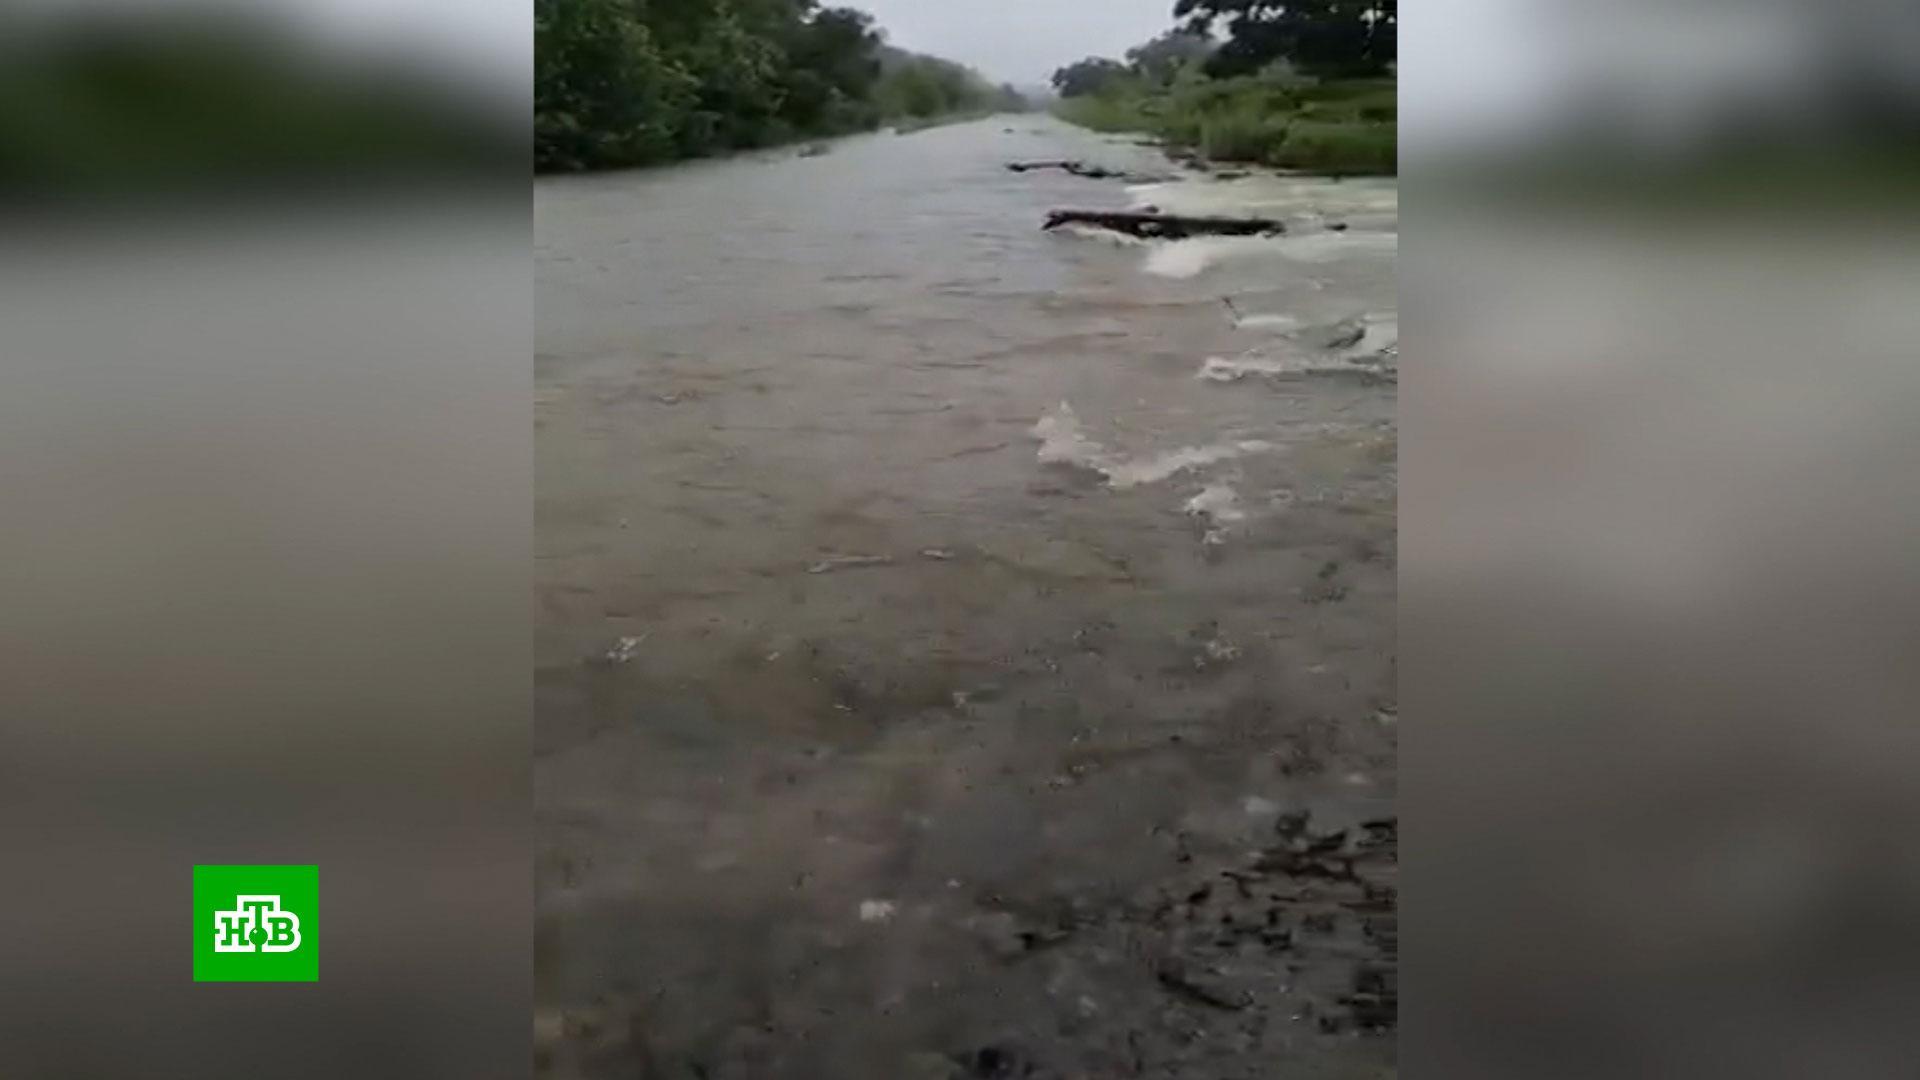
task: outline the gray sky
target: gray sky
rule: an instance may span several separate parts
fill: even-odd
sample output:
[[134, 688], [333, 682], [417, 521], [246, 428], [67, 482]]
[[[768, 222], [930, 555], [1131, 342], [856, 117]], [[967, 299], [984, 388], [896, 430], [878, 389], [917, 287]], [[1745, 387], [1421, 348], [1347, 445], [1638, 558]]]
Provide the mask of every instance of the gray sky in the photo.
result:
[[934, 54], [972, 66], [996, 81], [1030, 84], [1044, 82], [1055, 69], [1087, 55], [1121, 56], [1126, 49], [1173, 27], [1174, 0], [825, 0], [828, 5], [838, 4], [868, 10], [887, 32], [890, 43], [905, 49]]

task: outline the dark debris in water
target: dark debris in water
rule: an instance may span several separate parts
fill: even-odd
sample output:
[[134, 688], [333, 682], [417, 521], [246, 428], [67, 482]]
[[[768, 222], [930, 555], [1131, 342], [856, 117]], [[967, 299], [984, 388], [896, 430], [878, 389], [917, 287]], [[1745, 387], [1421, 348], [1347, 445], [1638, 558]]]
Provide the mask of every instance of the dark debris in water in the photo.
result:
[[960, 1076], [970, 1080], [1009, 1080], [1036, 1075], [1036, 1063], [1017, 1047], [1009, 1044], [990, 1044], [953, 1055], [954, 1062], [961, 1070]]

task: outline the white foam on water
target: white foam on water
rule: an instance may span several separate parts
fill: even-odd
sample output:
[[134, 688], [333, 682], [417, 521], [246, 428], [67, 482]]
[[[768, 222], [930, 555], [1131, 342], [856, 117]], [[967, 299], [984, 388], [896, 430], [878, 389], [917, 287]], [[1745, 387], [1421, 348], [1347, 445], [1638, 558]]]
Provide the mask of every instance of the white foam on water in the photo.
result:
[[1300, 326], [1300, 320], [1295, 316], [1278, 313], [1264, 313], [1241, 316], [1236, 318], [1234, 324], [1237, 329], [1248, 330], [1264, 329], [1291, 330]]
[[1249, 375], [1275, 375], [1295, 373], [1300, 369], [1281, 359], [1244, 356], [1236, 358], [1208, 357], [1196, 373], [1196, 377], [1204, 380], [1225, 383], [1235, 382]]
[[1243, 440], [1188, 447], [1132, 459], [1116, 454], [1086, 435], [1070, 404], [1064, 401], [1054, 411], [1040, 418], [1030, 432], [1042, 442], [1037, 455], [1041, 464], [1068, 465], [1099, 473], [1113, 489], [1125, 489], [1160, 482], [1180, 473], [1235, 458], [1279, 449], [1278, 445], [1260, 440]]
[[1338, 375], [1368, 376], [1393, 380], [1397, 374], [1397, 366], [1390, 352], [1346, 355], [1329, 359], [1246, 356], [1235, 358], [1209, 357], [1195, 373], [1196, 378], [1219, 383], [1237, 382], [1250, 375], [1265, 376], [1295, 376]]
[[1374, 255], [1392, 257], [1397, 253], [1398, 233], [1350, 230], [1341, 232], [1329, 231], [1284, 235], [1271, 240], [1274, 253], [1293, 261], [1309, 263], [1326, 263], [1353, 256]]
[[1274, 259], [1313, 264], [1327, 263], [1350, 257], [1393, 256], [1397, 251], [1397, 234], [1386, 232], [1328, 231], [1270, 236], [1239, 236], [1205, 237], [1162, 242], [1150, 249], [1142, 266], [1146, 273], [1174, 279], [1193, 278], [1219, 264], [1251, 260]]
[[[1345, 332], [1338, 337], [1346, 343], [1316, 353], [1291, 354], [1276, 352], [1274, 346], [1258, 346], [1233, 357], [1212, 356], [1205, 359], [1194, 377], [1218, 383], [1234, 383], [1251, 375], [1264, 376], [1359, 374], [1390, 378], [1397, 376], [1398, 321], [1396, 312], [1374, 312], [1334, 326], [1358, 334], [1349, 338]], [[1284, 347], [1293, 350], [1306, 347], [1297, 340]]]
[[1208, 357], [1195, 374], [1195, 378], [1220, 383], [1237, 382], [1249, 376], [1288, 376], [1341, 375], [1369, 376], [1391, 379], [1397, 375], [1397, 367], [1390, 349], [1382, 352], [1344, 354], [1332, 358], [1284, 357], [1245, 355], [1236, 358]]
[[1223, 483], [1215, 482], [1207, 485], [1197, 494], [1188, 500], [1184, 506], [1185, 512], [1191, 515], [1224, 524], [1245, 520], [1246, 512], [1240, 508], [1237, 494], [1232, 487]]
[[1139, 247], [1147, 245], [1150, 241], [1128, 233], [1076, 223], [1069, 223], [1058, 227], [1053, 231], [1066, 233], [1080, 238], [1104, 242], [1119, 247]]
[[1032, 434], [1043, 442], [1037, 454], [1040, 464], [1061, 464], [1078, 466], [1105, 473], [1108, 456], [1102, 447], [1084, 434], [1077, 416], [1069, 403], [1063, 401], [1056, 410], [1040, 418], [1032, 428]]
[[1369, 313], [1365, 318], [1364, 330], [1360, 339], [1342, 353], [1342, 357], [1350, 359], [1376, 356], [1392, 348], [1396, 348], [1398, 343], [1398, 328], [1397, 313]]
[[1168, 193], [1177, 193], [1180, 181], [1150, 181], [1142, 183], [1127, 185], [1124, 189], [1131, 209], [1140, 210], [1150, 206], [1159, 206]]
[[1264, 255], [1272, 256], [1278, 237], [1208, 237], [1164, 242], [1150, 250], [1142, 266], [1146, 273], [1173, 279], [1185, 279], [1197, 276], [1213, 266], [1229, 260]]
[[1248, 455], [1276, 449], [1276, 445], [1258, 439], [1198, 447], [1188, 447], [1120, 464], [1106, 471], [1110, 487], [1121, 489], [1162, 481], [1185, 471]]

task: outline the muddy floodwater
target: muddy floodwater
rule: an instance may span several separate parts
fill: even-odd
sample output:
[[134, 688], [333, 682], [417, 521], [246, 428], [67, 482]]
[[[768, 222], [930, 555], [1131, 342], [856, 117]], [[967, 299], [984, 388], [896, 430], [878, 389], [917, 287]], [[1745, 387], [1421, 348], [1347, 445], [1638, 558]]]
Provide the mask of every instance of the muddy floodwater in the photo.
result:
[[[651, 171], [546, 180], [537, 184], [537, 1050], [545, 1076], [678, 1078], [1369, 1077], [1392, 1075], [1397, 985], [1395, 761], [1396, 187], [1392, 181], [1198, 175], [1129, 140], [1022, 116], [837, 142], [821, 157], [788, 150]], [[1095, 231], [1039, 230], [1048, 209], [1141, 207], [1282, 218], [1285, 236], [1143, 242]], [[1167, 182], [1147, 184], [1002, 167], [1030, 158], [1076, 158]]]

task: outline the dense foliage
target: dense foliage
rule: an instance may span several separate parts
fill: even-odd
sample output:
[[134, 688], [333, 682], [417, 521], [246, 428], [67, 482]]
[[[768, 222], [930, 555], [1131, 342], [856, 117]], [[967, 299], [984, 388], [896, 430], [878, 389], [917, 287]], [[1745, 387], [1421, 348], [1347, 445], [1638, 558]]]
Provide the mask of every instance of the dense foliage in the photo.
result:
[[128, 13], [79, 10], [31, 20], [0, 10], [0, 39], [11, 47], [0, 69], [0, 190], [15, 198], [75, 203], [105, 196], [165, 199], [216, 191], [223, 199], [297, 182], [328, 188], [499, 168], [525, 159], [524, 132], [501, 124], [483, 108], [402, 70], [371, 64], [341, 64], [263, 18], [193, 19], [171, 11], [136, 17]]
[[1229, 37], [1208, 62], [1208, 73], [1221, 78], [1250, 74], [1282, 58], [1300, 71], [1319, 76], [1346, 78], [1376, 76], [1386, 72], [1397, 59], [1397, 0], [1177, 0], [1174, 12], [1194, 34], [1209, 34], [1223, 20]]
[[[1393, 173], [1397, 165], [1397, 88], [1391, 76], [1380, 74], [1392, 61], [1395, 0], [1292, 0], [1284, 6], [1267, 0], [1179, 0], [1174, 13], [1189, 23], [1127, 52], [1126, 62], [1092, 56], [1057, 71], [1053, 80], [1063, 99], [1056, 110], [1068, 120], [1099, 129], [1144, 131], [1209, 158], [1332, 173]], [[1214, 18], [1229, 18], [1229, 36], [1217, 45], [1210, 35]]]
[[866, 129], [893, 118], [922, 122], [945, 114], [1019, 106], [967, 68], [886, 48], [870, 15], [847, 8], [820, 8], [816, 0], [535, 0], [535, 165], [542, 170], [562, 170], [639, 165]]
[[991, 88], [975, 71], [953, 62], [884, 47], [879, 52], [882, 75], [874, 89], [874, 103], [886, 120], [923, 121], [954, 113], [994, 111], [1018, 111], [1028, 106], [1023, 97], [1010, 87]]
[[1127, 65], [1105, 57], [1089, 57], [1056, 70], [1051, 77], [1052, 85], [1061, 96], [1070, 98], [1102, 93], [1130, 74]]
[[1170, 86], [1184, 70], [1197, 63], [1204, 63], [1213, 52], [1213, 45], [1206, 33], [1193, 31], [1183, 27], [1175, 29], [1127, 51], [1124, 70], [1153, 85]]

